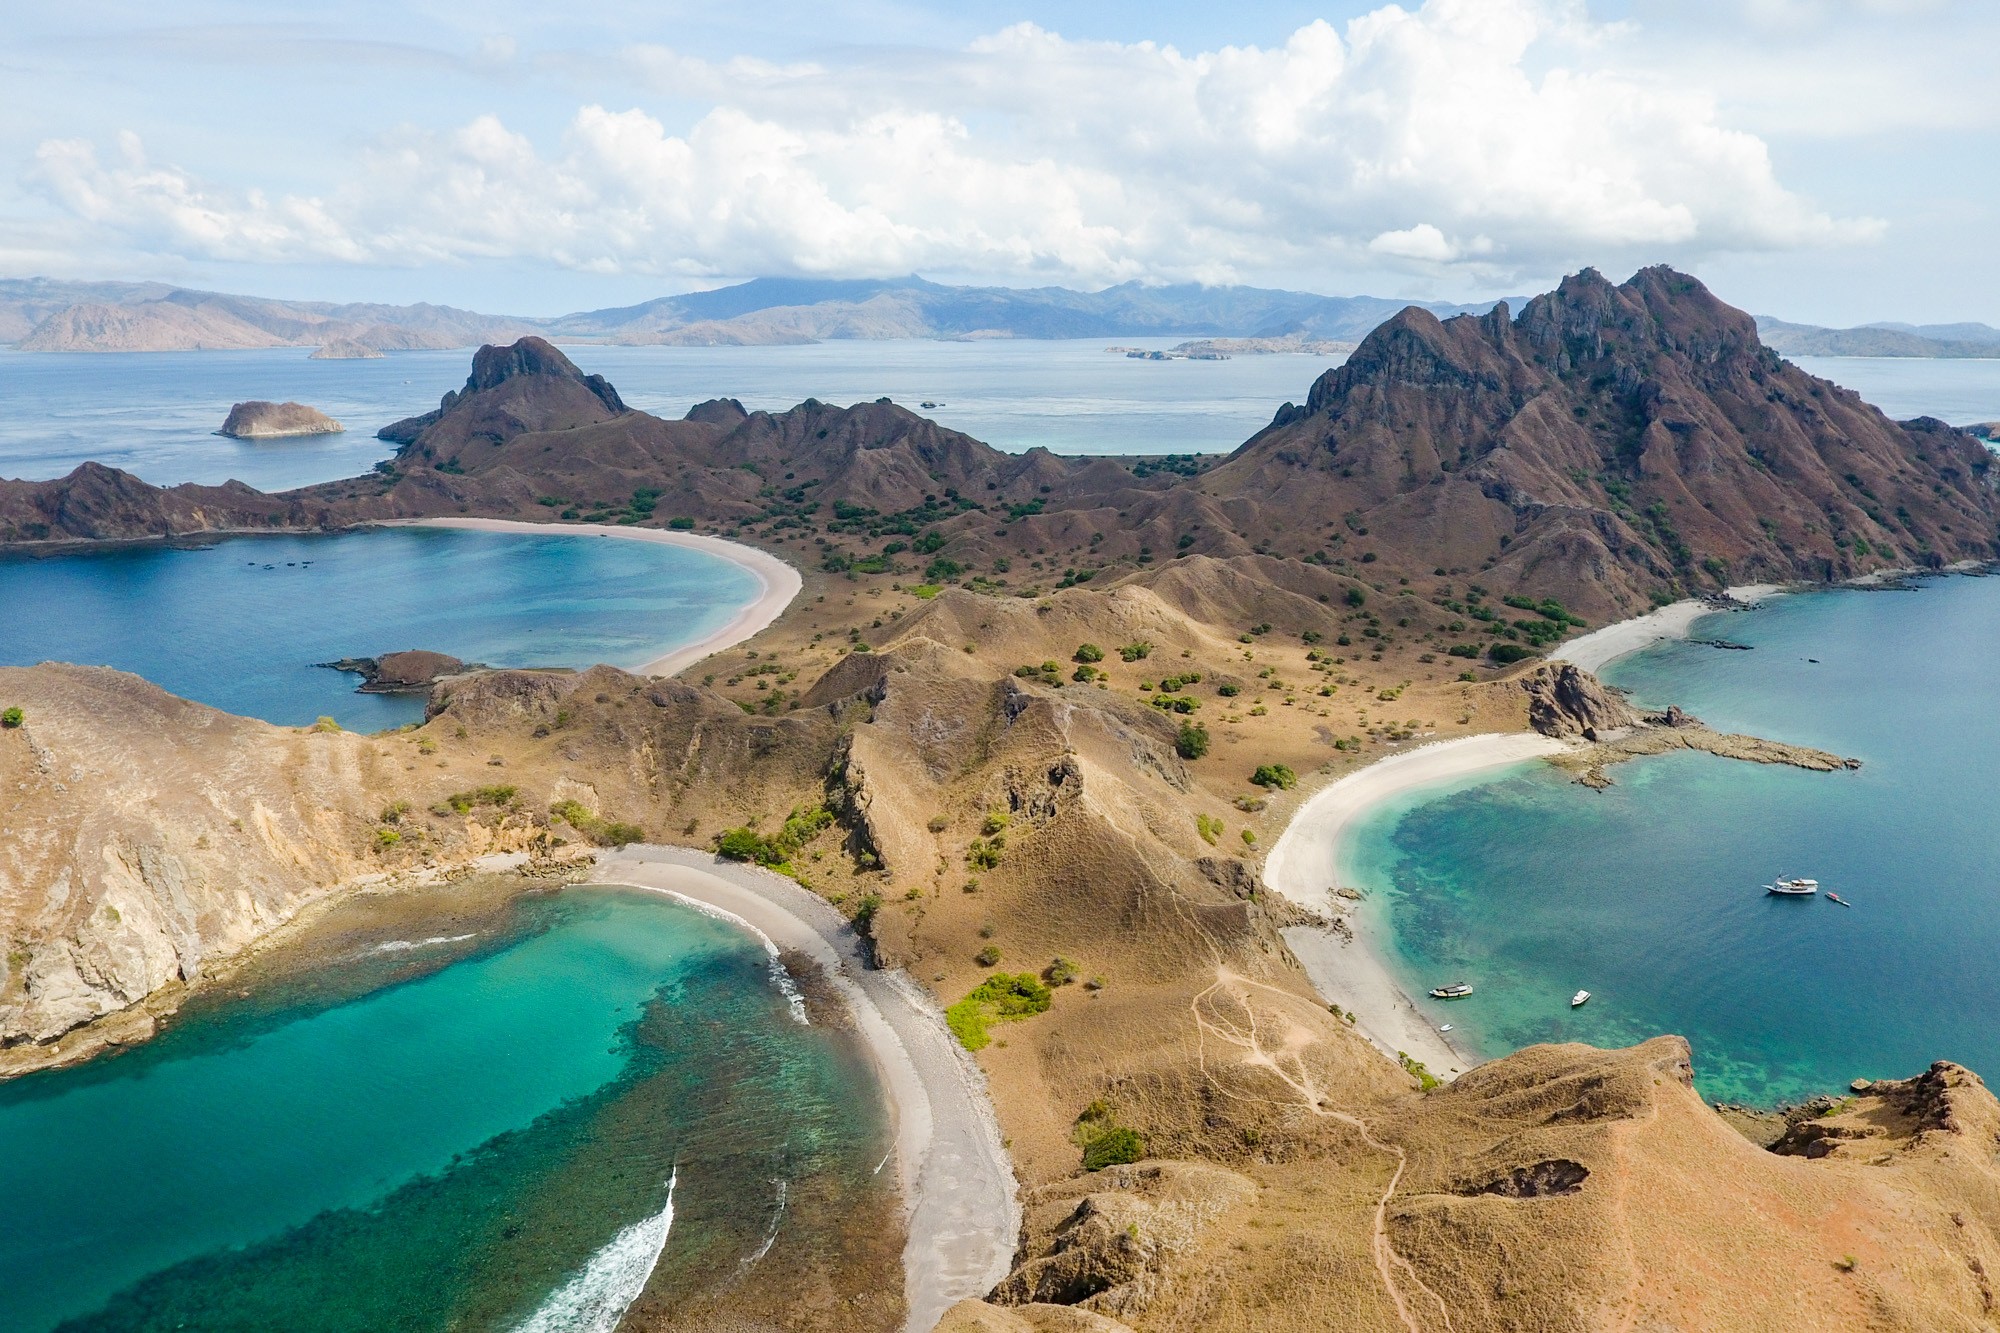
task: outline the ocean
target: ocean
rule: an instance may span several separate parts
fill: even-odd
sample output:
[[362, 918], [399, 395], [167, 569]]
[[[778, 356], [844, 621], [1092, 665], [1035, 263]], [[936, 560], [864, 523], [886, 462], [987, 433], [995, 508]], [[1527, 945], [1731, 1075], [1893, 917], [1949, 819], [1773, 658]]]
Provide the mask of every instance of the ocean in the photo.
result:
[[[1984, 1071], [2000, 1069], [2000, 1040], [1986, 998], [2000, 982], [2000, 836], [1987, 775], [2000, 743], [2000, 716], [1990, 706], [1990, 664], [2000, 652], [2000, 577], [1931, 579], [1916, 591], [1822, 590], [1699, 621], [1693, 635], [1751, 644], [1747, 653], [1678, 641], [1614, 662], [1605, 677], [1648, 705], [1678, 704], [1714, 727], [1818, 747], [1864, 760], [1860, 771], [1825, 774], [1688, 753], [1632, 761], [1608, 770], [1617, 785], [1600, 794], [1539, 763], [1407, 796], [1372, 813], [1349, 842], [1341, 873], [1372, 892], [1366, 909], [1388, 934], [1392, 969], [1411, 993], [1463, 979], [1476, 985], [1475, 997], [1448, 1006], [1422, 1001], [1490, 1058], [1534, 1042], [1574, 1040], [1615, 1047], [1670, 1031], [1692, 1041], [1697, 1084], [1708, 1098], [1768, 1106], [1844, 1089], [1852, 1079], [1907, 1077], [1944, 1058]], [[1813, 876], [1854, 905], [1770, 897], [1760, 887], [1780, 875]], [[1578, 988], [1593, 992], [1581, 1010], [1567, 1004]]]
[[671, 1307], [730, 1301], [732, 1287], [773, 1285], [850, 1252], [850, 1219], [894, 1216], [893, 1196], [874, 1169], [888, 1148], [888, 1129], [864, 1053], [843, 1033], [799, 1021], [761, 945], [732, 927], [655, 893], [583, 888], [552, 893], [460, 885], [419, 897], [351, 902], [253, 968], [242, 994], [211, 994], [190, 1005], [148, 1044], [0, 1086], [0, 1326], [12, 1331], [261, 1330], [595, 1330], [608, 1333], [638, 1293]]
[[383, 528], [333, 535], [240, 537], [197, 546], [129, 546], [42, 558], [0, 554], [0, 606], [7, 608], [0, 664], [25, 665], [47, 660], [114, 666], [143, 676], [172, 692], [228, 711], [295, 726], [329, 715], [350, 729], [373, 731], [422, 720], [425, 696], [358, 694], [361, 678], [314, 664], [421, 647], [493, 666], [637, 666], [716, 631], [760, 592], [756, 577], [734, 563], [694, 549], [580, 534], [526, 535], [415, 528]]
[[[1176, 339], [834, 342], [789, 347], [709, 348], [573, 346], [564, 349], [587, 372], [605, 374], [630, 406], [672, 418], [704, 399], [735, 396], [749, 409], [784, 410], [809, 397], [843, 406], [884, 396], [1004, 450], [1092, 454], [1225, 452], [1267, 424], [1280, 403], [1303, 400], [1316, 376], [1342, 359], [1285, 354], [1212, 361], [1146, 361], [1107, 353], [1107, 342], [1164, 349]], [[394, 420], [433, 409], [444, 392], [464, 384], [471, 350], [392, 353], [379, 360], [313, 361], [303, 347], [249, 351], [127, 354], [0, 353], [0, 477], [50, 479], [92, 459], [161, 485], [236, 479], [268, 492], [358, 475], [392, 452], [373, 432]], [[234, 401], [295, 399], [319, 408], [349, 427], [344, 434], [247, 443], [214, 435]]]

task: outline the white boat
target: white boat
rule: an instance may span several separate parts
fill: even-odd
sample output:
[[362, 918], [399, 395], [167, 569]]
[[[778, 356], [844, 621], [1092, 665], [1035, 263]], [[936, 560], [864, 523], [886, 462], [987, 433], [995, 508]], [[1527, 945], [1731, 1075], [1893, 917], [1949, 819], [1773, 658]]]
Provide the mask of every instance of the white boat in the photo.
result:
[[1818, 892], [1819, 884], [1816, 879], [1804, 878], [1781, 878], [1770, 884], [1764, 886], [1768, 894], [1780, 896], [1813, 896]]
[[1447, 1023], [1438, 1028], [1439, 1033], [1448, 1033], [1452, 1031], [1455, 1025]]
[[1569, 1005], [1573, 1008], [1579, 1007], [1586, 1003], [1591, 997], [1591, 993], [1586, 990], [1579, 990], [1572, 998]]
[[1442, 999], [1454, 999], [1466, 997], [1473, 993], [1473, 988], [1470, 984], [1459, 983], [1450, 985], [1433, 988], [1429, 993], [1433, 998]]

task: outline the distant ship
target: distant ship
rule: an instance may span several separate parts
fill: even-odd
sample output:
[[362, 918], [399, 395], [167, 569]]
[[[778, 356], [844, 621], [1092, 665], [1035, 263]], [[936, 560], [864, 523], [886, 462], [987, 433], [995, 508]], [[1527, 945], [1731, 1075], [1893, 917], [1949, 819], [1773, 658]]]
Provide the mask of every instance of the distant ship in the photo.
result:
[[1816, 879], [1804, 878], [1780, 878], [1776, 882], [1764, 886], [1768, 894], [1783, 896], [1813, 896], [1818, 892], [1819, 884]]
[[1579, 1007], [1585, 1004], [1591, 997], [1591, 993], [1586, 990], [1579, 990], [1572, 998], [1569, 1005], [1573, 1008]]
[[1429, 993], [1433, 998], [1444, 999], [1454, 999], [1466, 997], [1473, 993], [1473, 986], [1460, 983], [1434, 988]]

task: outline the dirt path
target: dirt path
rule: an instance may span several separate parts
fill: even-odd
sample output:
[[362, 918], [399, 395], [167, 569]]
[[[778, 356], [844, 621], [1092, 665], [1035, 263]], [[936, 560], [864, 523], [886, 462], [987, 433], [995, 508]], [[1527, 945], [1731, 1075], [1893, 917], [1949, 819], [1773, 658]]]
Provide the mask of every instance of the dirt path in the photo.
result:
[[[1269, 1071], [1299, 1095], [1299, 1100], [1312, 1114], [1341, 1123], [1355, 1130], [1369, 1147], [1396, 1160], [1395, 1169], [1374, 1210], [1370, 1251], [1387, 1295], [1407, 1333], [1427, 1333], [1411, 1306], [1398, 1273], [1434, 1304], [1446, 1333], [1453, 1329], [1448, 1307], [1442, 1298], [1422, 1280], [1412, 1264], [1395, 1250], [1387, 1229], [1387, 1210], [1408, 1167], [1407, 1153], [1400, 1146], [1379, 1141], [1362, 1118], [1324, 1106], [1324, 1092], [1296, 1059], [1288, 1070], [1282, 1046], [1276, 1055], [1261, 1042], [1255, 1013], [1242, 991], [1255, 987], [1295, 1001], [1289, 993], [1218, 968], [1217, 981], [1194, 997], [1190, 1006], [1200, 1037], [1211, 1037], [1242, 1052], [1241, 1063]], [[1246, 1015], [1242, 1027], [1202, 1013], [1202, 1002], [1219, 990], [1227, 990]], [[1197, 1050], [1204, 1077], [1208, 1074], [1205, 1045]], [[1240, 1096], [1216, 1083], [1217, 1090], [1231, 1096]]]

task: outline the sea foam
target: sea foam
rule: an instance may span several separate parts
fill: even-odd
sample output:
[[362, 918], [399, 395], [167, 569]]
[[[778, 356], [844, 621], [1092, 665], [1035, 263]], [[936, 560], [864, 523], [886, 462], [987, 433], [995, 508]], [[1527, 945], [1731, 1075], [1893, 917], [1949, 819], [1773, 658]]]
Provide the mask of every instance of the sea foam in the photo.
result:
[[563, 1283], [528, 1319], [516, 1327], [515, 1333], [611, 1333], [643, 1290], [661, 1256], [674, 1219], [673, 1198], [678, 1174], [677, 1167], [668, 1180], [666, 1201], [659, 1213], [625, 1227], [591, 1257], [582, 1270]]

